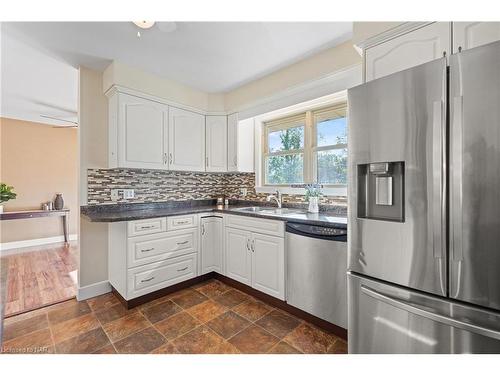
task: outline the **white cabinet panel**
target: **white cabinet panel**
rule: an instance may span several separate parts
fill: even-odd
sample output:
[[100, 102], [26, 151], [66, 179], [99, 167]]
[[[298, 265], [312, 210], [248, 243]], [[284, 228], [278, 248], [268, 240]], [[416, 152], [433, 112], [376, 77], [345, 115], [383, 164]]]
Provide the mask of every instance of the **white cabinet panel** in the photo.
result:
[[227, 171], [227, 149], [228, 145], [227, 128], [227, 116], [206, 116], [206, 171], [211, 172], [223, 172]]
[[127, 272], [127, 299], [131, 299], [178, 283], [193, 278], [197, 276], [197, 254], [190, 254], [130, 269]]
[[460, 47], [464, 50], [469, 49], [483, 45], [500, 40], [500, 22], [453, 22], [453, 52], [457, 53]]
[[165, 232], [167, 229], [167, 219], [163, 217], [164, 218], [155, 218], [139, 220], [131, 221], [128, 222], [128, 236], [130, 237], [140, 235], [152, 234], [156, 233]]
[[244, 230], [249, 230], [260, 233], [284, 237], [284, 222], [279, 220], [266, 219], [250, 217], [241, 215], [225, 215], [225, 224], [226, 226]]
[[284, 238], [253, 233], [252, 238], [252, 287], [265, 293], [280, 299], [284, 301], [285, 295], [284, 259]]
[[170, 107], [169, 114], [169, 166], [171, 170], [196, 171], [205, 171], [205, 118], [203, 115], [174, 107]]
[[197, 215], [183, 215], [181, 216], [175, 216], [167, 217], [167, 229], [170, 231], [180, 229], [192, 228], [196, 227], [198, 223], [198, 219]]
[[127, 249], [128, 255], [127, 264], [128, 268], [155, 262], [175, 257], [186, 254], [197, 252], [197, 237], [198, 231], [195, 229], [188, 229], [186, 230], [179, 230], [174, 232], [153, 234], [152, 235], [138, 236], [129, 238], [127, 242]]
[[252, 259], [250, 247], [250, 235], [247, 231], [226, 227], [225, 234], [225, 260], [226, 276], [245, 284], [251, 285], [251, 265]]
[[239, 114], [236, 113], [228, 115], [227, 120], [228, 132], [227, 130], [228, 153], [227, 157], [228, 171], [238, 171], [238, 115]]
[[223, 274], [223, 229], [222, 218], [218, 217], [207, 217], [201, 219], [201, 274], [205, 274], [214, 271]]
[[366, 82], [431, 61], [442, 57], [444, 52], [449, 56], [451, 49], [451, 24], [447, 22], [436, 22], [370, 48], [365, 51], [365, 76]]
[[166, 157], [168, 152], [168, 106], [149, 100], [121, 93], [118, 96], [118, 105], [119, 111], [117, 129], [117, 136], [110, 133], [110, 137], [118, 136], [117, 148], [118, 158], [117, 162], [119, 167], [159, 169], [168, 169]]
[[227, 159], [228, 167], [228, 171], [250, 172], [254, 172], [254, 120], [250, 119], [239, 121], [237, 113], [228, 115], [227, 119], [228, 131], [228, 154]]

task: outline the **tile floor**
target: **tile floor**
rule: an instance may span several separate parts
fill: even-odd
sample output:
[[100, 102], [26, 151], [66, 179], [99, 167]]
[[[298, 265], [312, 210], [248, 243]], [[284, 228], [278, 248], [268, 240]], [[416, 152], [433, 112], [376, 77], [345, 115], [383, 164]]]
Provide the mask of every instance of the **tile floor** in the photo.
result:
[[335, 354], [346, 353], [347, 349], [345, 341], [287, 313], [269, 306], [217, 280], [211, 280], [158, 299], [130, 310], [125, 309], [113, 294], [108, 294], [80, 302], [72, 300], [5, 319], [3, 352], [44, 353], [203, 353], [224, 354], [249, 353], [308, 354], [325, 353]]

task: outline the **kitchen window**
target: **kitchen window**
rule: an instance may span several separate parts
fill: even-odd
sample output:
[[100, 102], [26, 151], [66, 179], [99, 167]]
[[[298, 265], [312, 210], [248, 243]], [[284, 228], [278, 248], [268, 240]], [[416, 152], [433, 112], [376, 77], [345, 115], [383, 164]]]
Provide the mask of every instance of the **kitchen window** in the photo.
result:
[[265, 186], [289, 186], [294, 184], [311, 183], [319, 183], [326, 186], [345, 186], [347, 182], [347, 136], [346, 103], [337, 105], [265, 122], [263, 132], [263, 157], [262, 180]]

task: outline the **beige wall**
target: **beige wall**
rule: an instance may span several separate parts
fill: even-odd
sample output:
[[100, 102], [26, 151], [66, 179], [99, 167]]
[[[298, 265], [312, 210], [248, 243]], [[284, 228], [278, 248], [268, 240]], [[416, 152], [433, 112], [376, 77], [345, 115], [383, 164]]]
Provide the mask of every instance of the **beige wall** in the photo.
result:
[[204, 111], [223, 111], [224, 107], [223, 96], [219, 94], [210, 94], [168, 79], [141, 70], [121, 63], [117, 61], [113, 61], [106, 69], [103, 74], [103, 84], [102, 88], [105, 93], [113, 84], [119, 85], [149, 94], [170, 101]]
[[[87, 168], [107, 168], [108, 142], [107, 129], [108, 119], [107, 100], [102, 91], [103, 80], [102, 73], [80, 66], [79, 73], [79, 132], [80, 154], [80, 203], [84, 206], [87, 202]], [[107, 245], [108, 225], [104, 223], [91, 223], [82, 218], [80, 222], [80, 230], [79, 239], [80, 249], [79, 288], [108, 280], [107, 259]]]
[[400, 25], [404, 22], [354, 22], [353, 27], [353, 34], [352, 43], [357, 44], [364, 41], [369, 38], [386, 31]]
[[[77, 234], [77, 218], [79, 214], [79, 207], [77, 197], [78, 164], [77, 137], [77, 132], [76, 128], [57, 129], [49, 125], [11, 119], [1, 118], [0, 123], [1, 161], [0, 180], [5, 183], [14, 186], [17, 198], [3, 204], [6, 211], [29, 209], [39, 209], [42, 202], [52, 200], [57, 192], [62, 192], [66, 207], [70, 208], [70, 234]], [[60, 218], [42, 218], [8, 221], [1, 221], [0, 226], [0, 242], [21, 241], [62, 235], [62, 226]]]
[[249, 83], [230, 92], [225, 95], [225, 109], [230, 112], [237, 111], [248, 107], [257, 101], [275, 94], [297, 85], [308, 82], [345, 69], [357, 65], [361, 64], [361, 56], [354, 50], [352, 41], [348, 41], [333, 48], [326, 50], [255, 81]]

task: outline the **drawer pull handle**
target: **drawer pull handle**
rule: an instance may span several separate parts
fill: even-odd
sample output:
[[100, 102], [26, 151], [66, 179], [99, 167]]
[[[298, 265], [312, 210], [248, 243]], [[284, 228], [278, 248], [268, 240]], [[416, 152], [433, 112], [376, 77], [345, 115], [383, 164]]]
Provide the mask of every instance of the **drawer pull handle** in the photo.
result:
[[141, 280], [141, 283], [152, 281], [155, 277], [154, 276], [150, 277], [151, 278]]
[[156, 248], [150, 248], [146, 249], [142, 249], [141, 252], [148, 252], [153, 250]]
[[177, 242], [177, 245], [183, 245], [188, 243], [190, 241], [187, 240], [182, 242]]
[[188, 268], [188, 266], [185, 267], [181, 269], [178, 269], [177, 272], [181, 272], [187, 270]]
[[156, 228], [152, 225], [147, 225], [149, 226], [140, 226], [139, 229], [151, 229]]
[[188, 220], [184, 220], [182, 221], [177, 221], [177, 224], [187, 224], [191, 222]]

